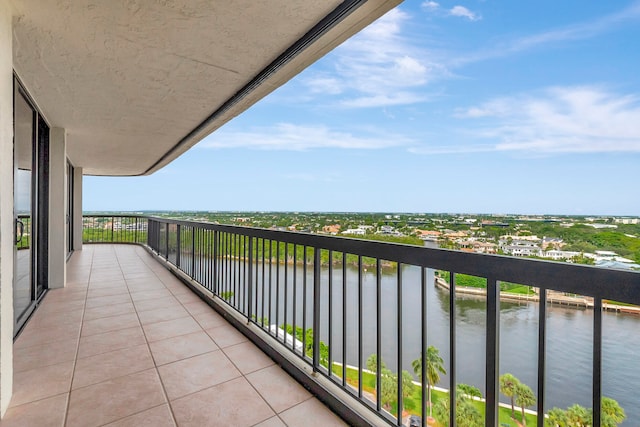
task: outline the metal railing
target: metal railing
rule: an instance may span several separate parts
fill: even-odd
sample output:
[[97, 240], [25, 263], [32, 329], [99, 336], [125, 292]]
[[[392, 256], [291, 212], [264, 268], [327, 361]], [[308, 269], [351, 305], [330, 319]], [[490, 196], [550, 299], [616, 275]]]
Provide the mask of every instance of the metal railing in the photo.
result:
[[[249, 322], [272, 336], [282, 347], [311, 368], [315, 374], [324, 377], [390, 425], [403, 425], [402, 411], [406, 385], [399, 379], [406, 368], [405, 355], [408, 341], [419, 341], [421, 367], [426, 367], [428, 300], [427, 286], [432, 286], [432, 270], [449, 272], [448, 308], [449, 312], [449, 402], [456, 402], [457, 367], [456, 330], [456, 278], [461, 274], [485, 278], [487, 284], [484, 313], [485, 426], [499, 426], [500, 281], [534, 286], [539, 290], [537, 338], [537, 414], [545, 414], [546, 351], [548, 292], [552, 291], [593, 297], [592, 400], [593, 425], [601, 425], [603, 328], [602, 319], [603, 299], [640, 305], [640, 273], [611, 270], [587, 266], [464, 252], [319, 235], [155, 218], [128, 217], [134, 224], [146, 224], [136, 237], [111, 240], [142, 243], [222, 300]], [[396, 374], [393, 393], [394, 407], [382, 393], [384, 364], [381, 355], [386, 352], [396, 358], [390, 369]], [[427, 425], [427, 369], [422, 369], [419, 382], [422, 386], [420, 409], [421, 426]], [[419, 309], [418, 321], [407, 326], [406, 302], [410, 298]], [[124, 217], [101, 217], [100, 229], [106, 229], [108, 237], [115, 218], [124, 221]], [[367, 367], [365, 348], [374, 347], [375, 365]], [[450, 426], [456, 426], [456, 404], [448, 406]], [[364, 383], [373, 376], [375, 394], [368, 393]], [[538, 416], [537, 427], [545, 426], [545, 417]]]
[[148, 220], [146, 216], [126, 215], [83, 215], [83, 243], [124, 243], [147, 244], [147, 238]]

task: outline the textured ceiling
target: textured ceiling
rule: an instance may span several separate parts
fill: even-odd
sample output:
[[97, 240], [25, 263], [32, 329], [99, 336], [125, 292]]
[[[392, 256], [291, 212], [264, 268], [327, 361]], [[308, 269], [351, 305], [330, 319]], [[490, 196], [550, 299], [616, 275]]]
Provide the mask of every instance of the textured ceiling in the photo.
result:
[[325, 53], [391, 8], [400, 1], [369, 0], [248, 93], [243, 99], [211, 120], [206, 119], [342, 2], [334, 0], [194, 0], [22, 0], [17, 2], [14, 20], [14, 69], [52, 127], [61, 127], [67, 130], [68, 156], [75, 165], [84, 168], [84, 174], [109, 175], [134, 175], [150, 173], [165, 165], [223, 124], [287, 81]]

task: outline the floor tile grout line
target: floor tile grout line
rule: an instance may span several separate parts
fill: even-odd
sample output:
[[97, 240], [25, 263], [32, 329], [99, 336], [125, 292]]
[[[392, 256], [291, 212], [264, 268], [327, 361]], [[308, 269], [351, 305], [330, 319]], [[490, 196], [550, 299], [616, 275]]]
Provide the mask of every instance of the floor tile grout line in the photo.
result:
[[[170, 414], [173, 422], [175, 426], [178, 426], [177, 420], [176, 418], [163, 381], [161, 376], [154, 356], [145, 330], [140, 319], [139, 313], [134, 302], [134, 309], [140, 325], [145, 342], [153, 363], [153, 368], [160, 384], [165, 401], [169, 409]], [[134, 251], [135, 255], [142, 261], [142, 258]], [[126, 288], [129, 289], [128, 283]], [[126, 284], [126, 278], [125, 281]]]
[[69, 387], [68, 396], [66, 402], [66, 409], [64, 415], [63, 422], [63, 426], [66, 426], [68, 422], [70, 406], [71, 404], [71, 395], [73, 387], [73, 383], [75, 376], [75, 371], [78, 359], [79, 352], [80, 342], [82, 335], [82, 331], [84, 323], [84, 315], [86, 308], [86, 302], [89, 290], [91, 277], [93, 268], [93, 264], [95, 253], [94, 248], [92, 248], [91, 253], [91, 261], [90, 266], [89, 275], [87, 279], [87, 286], [85, 298], [82, 315], [80, 319], [80, 327], [77, 340], [75, 356], [73, 363], [73, 367], [72, 371], [71, 380], [69, 383]]

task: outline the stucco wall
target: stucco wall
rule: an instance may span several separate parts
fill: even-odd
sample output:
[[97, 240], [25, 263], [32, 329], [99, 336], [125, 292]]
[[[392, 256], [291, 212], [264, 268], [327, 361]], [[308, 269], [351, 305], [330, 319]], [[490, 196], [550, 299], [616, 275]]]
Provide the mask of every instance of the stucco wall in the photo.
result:
[[14, 222], [13, 207], [13, 78], [12, 55], [12, 15], [8, 3], [0, 0], [0, 415], [4, 414], [10, 401], [12, 390], [13, 362], [13, 256]]

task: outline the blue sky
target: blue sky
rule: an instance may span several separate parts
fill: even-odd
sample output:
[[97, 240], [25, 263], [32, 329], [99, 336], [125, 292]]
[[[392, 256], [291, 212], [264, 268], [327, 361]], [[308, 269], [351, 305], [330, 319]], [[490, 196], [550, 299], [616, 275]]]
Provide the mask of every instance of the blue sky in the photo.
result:
[[147, 177], [125, 178], [84, 177], [84, 210], [221, 210], [433, 212], [640, 215], [640, 1], [500, 1], [494, 0], [406, 1], [156, 174]]

